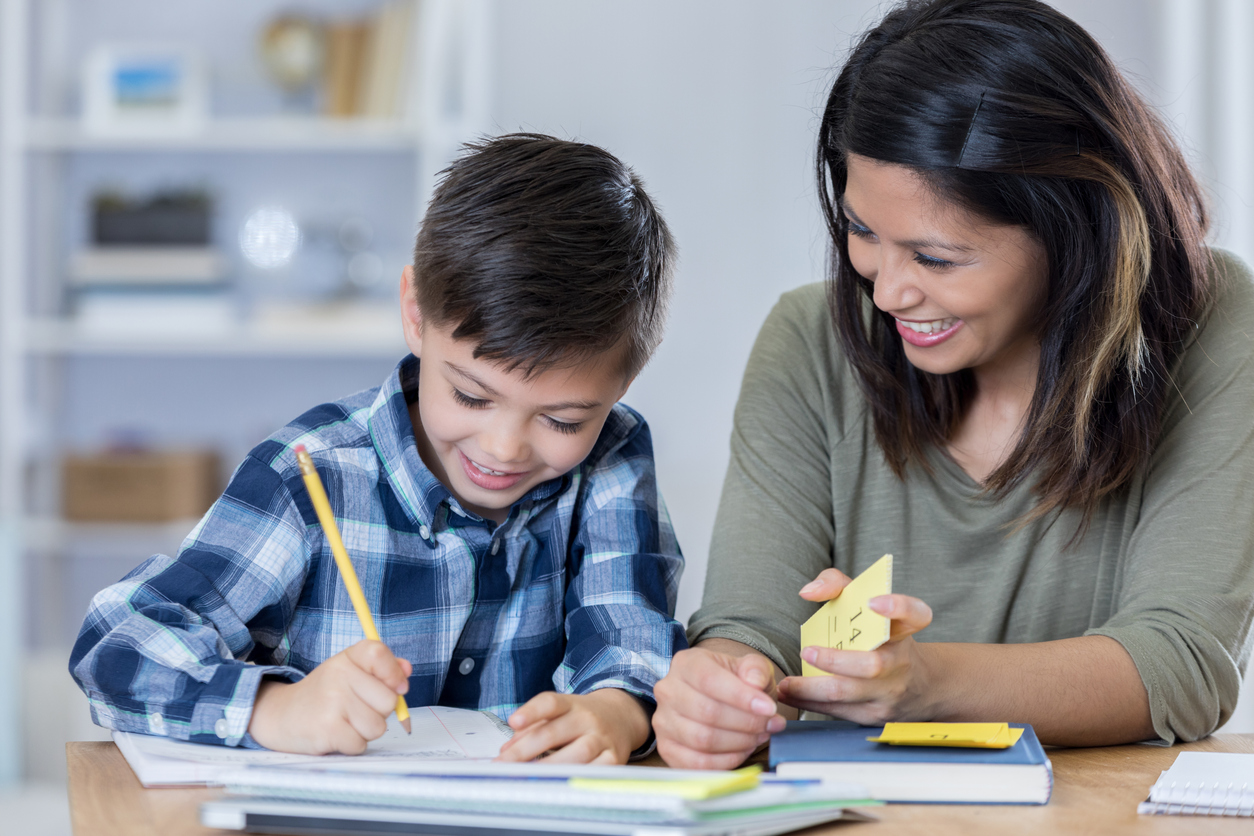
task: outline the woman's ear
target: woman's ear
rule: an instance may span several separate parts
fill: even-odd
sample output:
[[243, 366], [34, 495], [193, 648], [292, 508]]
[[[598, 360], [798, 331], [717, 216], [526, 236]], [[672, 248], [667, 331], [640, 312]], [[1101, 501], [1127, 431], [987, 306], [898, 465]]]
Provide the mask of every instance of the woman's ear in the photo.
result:
[[423, 317], [417, 301], [412, 266], [407, 266], [403, 269], [400, 284], [400, 303], [402, 314], [402, 324], [404, 337], [407, 345], [414, 356], [421, 357]]

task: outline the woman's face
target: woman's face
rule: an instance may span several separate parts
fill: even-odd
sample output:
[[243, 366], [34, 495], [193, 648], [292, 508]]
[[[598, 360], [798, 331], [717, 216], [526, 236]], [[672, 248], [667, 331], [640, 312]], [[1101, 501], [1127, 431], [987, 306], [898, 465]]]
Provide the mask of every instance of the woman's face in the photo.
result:
[[1047, 259], [1043, 246], [1024, 228], [994, 225], [934, 195], [913, 169], [849, 154], [848, 179], [840, 206], [849, 223], [848, 252], [853, 269], [874, 284], [874, 305], [894, 317], [909, 361], [919, 368], [938, 375], [965, 369], [1035, 375], [1039, 346], [1036, 327], [1047, 284]]

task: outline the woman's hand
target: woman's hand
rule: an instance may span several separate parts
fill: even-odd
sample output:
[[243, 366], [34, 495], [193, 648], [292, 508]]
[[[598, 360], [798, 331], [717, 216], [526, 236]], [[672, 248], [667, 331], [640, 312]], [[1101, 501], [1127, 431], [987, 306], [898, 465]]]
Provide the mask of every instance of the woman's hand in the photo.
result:
[[[874, 651], [835, 650], [813, 646], [802, 648], [802, 659], [833, 676], [787, 677], [779, 683], [777, 691], [780, 701], [797, 708], [821, 713], [867, 725], [877, 725], [896, 720], [930, 720], [931, 714], [929, 676], [925, 646], [915, 642], [912, 635], [932, 623], [932, 610], [922, 600], [905, 595], [891, 594], [871, 598], [868, 605], [873, 611], [891, 619], [890, 639]], [[835, 599], [851, 580], [836, 569], [827, 569], [800, 591], [802, 597], [813, 602]]]
[[671, 767], [705, 769], [728, 769], [739, 765], [760, 746], [769, 740], [769, 733], [782, 730], [786, 724], [773, 699], [775, 672], [774, 663], [745, 646], [724, 639], [713, 639], [675, 655], [668, 674], [653, 688], [658, 707], [652, 720], [659, 754]]

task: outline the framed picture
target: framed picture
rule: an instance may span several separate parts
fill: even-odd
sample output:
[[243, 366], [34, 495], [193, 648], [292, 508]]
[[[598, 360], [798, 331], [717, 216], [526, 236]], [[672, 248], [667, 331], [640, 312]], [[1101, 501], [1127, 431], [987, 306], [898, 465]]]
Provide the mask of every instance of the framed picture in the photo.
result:
[[83, 122], [85, 131], [97, 135], [141, 137], [145, 135], [194, 134], [203, 129], [207, 113], [207, 85], [203, 61], [199, 54], [183, 46], [167, 45], [100, 45], [90, 51], [84, 63], [83, 76]]

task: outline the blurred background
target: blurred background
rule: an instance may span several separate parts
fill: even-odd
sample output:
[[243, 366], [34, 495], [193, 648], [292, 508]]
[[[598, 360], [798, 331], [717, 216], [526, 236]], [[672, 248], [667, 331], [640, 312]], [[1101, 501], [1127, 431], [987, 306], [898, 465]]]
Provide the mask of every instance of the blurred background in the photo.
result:
[[[879, 18], [884, 4], [867, 0], [790, 1], [432, 0], [0, 0], [0, 754], [0, 817], [29, 815], [25, 833], [66, 833], [63, 742], [101, 737], [65, 669], [70, 647], [90, 596], [155, 551], [172, 552], [247, 449], [314, 403], [380, 384], [403, 353], [395, 288], [435, 176], [463, 140], [485, 132], [540, 131], [603, 145], [635, 167], [664, 211], [682, 251], [667, 341], [626, 397], [652, 425], [661, 484], [689, 564], [678, 601], [681, 620], [698, 607], [740, 375], [756, 331], [781, 291], [823, 278], [824, 240], [811, 175], [812, 144], [824, 94], [852, 37]], [[1054, 4], [1085, 26], [1170, 122], [1209, 190], [1217, 221], [1213, 240], [1251, 261], [1254, 226], [1254, 55], [1254, 5], [1245, 0], [1060, 0]], [[1254, 731], [1254, 708], [1247, 696], [1229, 730]]]

